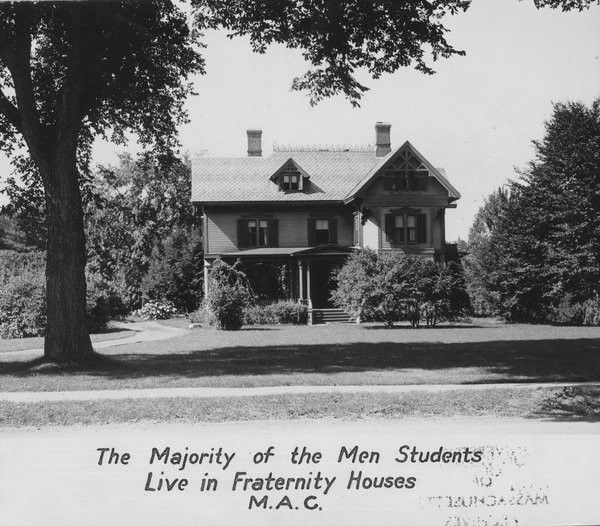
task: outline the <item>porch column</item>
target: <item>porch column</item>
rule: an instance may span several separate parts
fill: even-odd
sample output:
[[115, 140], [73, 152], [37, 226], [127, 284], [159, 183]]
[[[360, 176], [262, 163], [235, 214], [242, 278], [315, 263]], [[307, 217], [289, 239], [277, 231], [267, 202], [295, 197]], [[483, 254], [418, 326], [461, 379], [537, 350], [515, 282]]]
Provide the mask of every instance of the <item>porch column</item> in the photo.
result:
[[303, 274], [304, 268], [304, 264], [303, 260], [298, 261], [299, 279], [299, 299], [302, 300], [304, 299]]
[[306, 278], [307, 286], [307, 299], [310, 300], [311, 298], [311, 277], [310, 272], [311, 268], [311, 264], [310, 260], [307, 260]]
[[203, 286], [204, 290], [204, 297], [206, 298], [208, 295], [208, 289], [209, 275], [210, 263], [206, 260], [204, 260], [203, 272], [204, 280]]

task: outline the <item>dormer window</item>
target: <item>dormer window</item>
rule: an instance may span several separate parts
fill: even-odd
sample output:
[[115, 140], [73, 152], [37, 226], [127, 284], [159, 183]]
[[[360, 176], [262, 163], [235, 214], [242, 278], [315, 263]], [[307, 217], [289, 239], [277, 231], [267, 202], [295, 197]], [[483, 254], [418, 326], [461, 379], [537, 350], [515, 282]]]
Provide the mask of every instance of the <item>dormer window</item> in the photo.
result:
[[278, 184], [280, 190], [287, 193], [304, 191], [308, 183], [309, 176], [290, 158], [271, 178], [271, 180]]
[[299, 173], [285, 173], [282, 177], [281, 189], [285, 191], [299, 191], [299, 181], [301, 177]]

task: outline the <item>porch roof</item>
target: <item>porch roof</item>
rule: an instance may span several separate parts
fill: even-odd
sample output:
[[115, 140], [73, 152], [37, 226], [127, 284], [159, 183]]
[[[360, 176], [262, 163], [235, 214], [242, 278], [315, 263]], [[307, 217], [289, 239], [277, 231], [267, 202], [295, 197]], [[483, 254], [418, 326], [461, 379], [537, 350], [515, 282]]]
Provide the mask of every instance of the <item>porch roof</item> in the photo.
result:
[[214, 256], [231, 257], [248, 257], [271, 256], [290, 257], [298, 255], [346, 255], [354, 250], [350, 247], [332, 244], [311, 247], [267, 247], [251, 248], [234, 252], [226, 252], [213, 254]]

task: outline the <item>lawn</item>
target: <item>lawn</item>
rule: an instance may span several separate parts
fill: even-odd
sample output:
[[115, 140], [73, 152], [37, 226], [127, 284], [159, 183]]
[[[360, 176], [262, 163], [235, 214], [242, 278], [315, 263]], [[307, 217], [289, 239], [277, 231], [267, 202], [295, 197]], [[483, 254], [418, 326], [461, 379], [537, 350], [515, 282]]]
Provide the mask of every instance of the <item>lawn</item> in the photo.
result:
[[[0, 353], [7, 352], [31, 349], [38, 349], [44, 347], [44, 337], [30, 337], [28, 338], [0, 339]], [[110, 329], [105, 332], [91, 335], [92, 342], [98, 342], [124, 338], [126, 338], [133, 335], [133, 331], [127, 330]]]
[[223, 398], [176, 398], [26, 403], [0, 402], [0, 427], [84, 425], [156, 422], [208, 422], [303, 419], [342, 419], [346, 420], [456, 417], [469, 418], [521, 418], [600, 421], [599, 388], [587, 387], [572, 389], [547, 388], [515, 389], [494, 387], [473, 392], [457, 390], [441, 393], [413, 392], [394, 394], [357, 393], [353, 394], [308, 394]]
[[250, 327], [234, 332], [199, 329], [169, 340], [119, 346], [101, 350], [108, 360], [88, 370], [61, 369], [51, 365], [7, 360], [0, 362], [0, 391], [111, 389], [128, 389], [162, 387], [244, 387], [286, 385], [373, 385], [501, 383], [506, 382], [581, 382], [600, 381], [600, 327], [568, 327], [517, 325], [477, 322], [473, 324], [444, 325], [434, 329], [411, 329], [405, 326], [389, 330], [373, 324], [357, 325], [287, 326]]

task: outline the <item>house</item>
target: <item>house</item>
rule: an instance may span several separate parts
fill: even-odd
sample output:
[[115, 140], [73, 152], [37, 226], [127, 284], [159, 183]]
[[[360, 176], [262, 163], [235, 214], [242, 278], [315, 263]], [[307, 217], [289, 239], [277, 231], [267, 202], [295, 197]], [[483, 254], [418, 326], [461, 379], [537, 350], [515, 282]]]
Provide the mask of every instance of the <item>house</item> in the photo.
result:
[[194, 158], [192, 165], [192, 202], [203, 218], [204, 236], [205, 278], [212, 263], [218, 257], [231, 262], [241, 260], [255, 293], [265, 301], [288, 298], [305, 302], [315, 309], [328, 308], [332, 271], [341, 265], [351, 251], [365, 247], [380, 251], [394, 250], [423, 257], [445, 260], [445, 213], [447, 208], [454, 208], [461, 195], [448, 180], [443, 169], [435, 167], [408, 141], [395, 149], [391, 149], [390, 124], [378, 122], [375, 127], [375, 146], [368, 148], [275, 147], [271, 156], [262, 157], [261, 130], [248, 130], [248, 157], [222, 158]]

